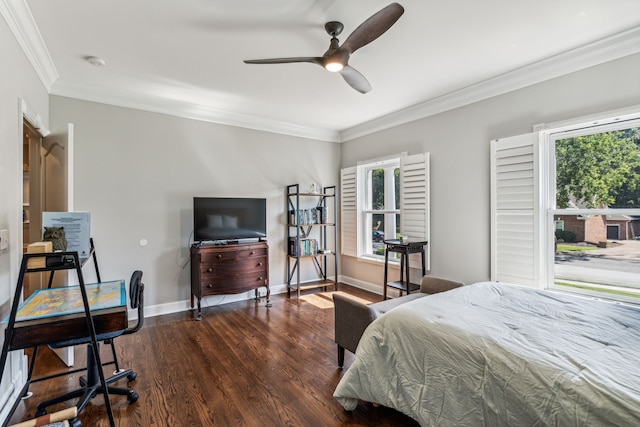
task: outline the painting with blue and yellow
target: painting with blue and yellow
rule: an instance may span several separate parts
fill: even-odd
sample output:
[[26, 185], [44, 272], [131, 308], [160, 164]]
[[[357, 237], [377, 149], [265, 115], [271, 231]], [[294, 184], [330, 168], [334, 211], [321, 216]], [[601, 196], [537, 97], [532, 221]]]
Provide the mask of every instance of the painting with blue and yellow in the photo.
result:
[[[84, 312], [84, 306], [80, 286], [60, 287], [36, 290], [30, 297], [21, 304], [16, 317], [16, 321], [23, 321]], [[91, 311], [112, 308], [126, 305], [126, 292], [123, 280], [90, 284], [85, 285], [87, 297]]]

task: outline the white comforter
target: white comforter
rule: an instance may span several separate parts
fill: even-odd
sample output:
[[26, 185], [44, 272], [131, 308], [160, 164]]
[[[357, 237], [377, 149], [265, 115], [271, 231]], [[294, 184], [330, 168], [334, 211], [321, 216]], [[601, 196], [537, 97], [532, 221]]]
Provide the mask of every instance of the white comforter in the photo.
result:
[[359, 344], [354, 362], [345, 373], [333, 395], [348, 410], [354, 409], [359, 399], [398, 409], [425, 426], [640, 426], [640, 310], [630, 307], [508, 285], [485, 282], [408, 302], [386, 313], [368, 327]]

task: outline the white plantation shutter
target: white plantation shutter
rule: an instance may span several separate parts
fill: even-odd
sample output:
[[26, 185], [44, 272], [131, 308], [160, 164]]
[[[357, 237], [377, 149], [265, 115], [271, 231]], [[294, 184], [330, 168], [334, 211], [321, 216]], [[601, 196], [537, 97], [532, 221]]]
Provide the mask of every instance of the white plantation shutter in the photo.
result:
[[539, 161], [539, 149], [533, 133], [491, 141], [491, 280], [519, 284], [537, 288], [541, 286], [539, 274], [540, 262], [539, 246], [537, 236], [540, 230]]
[[[425, 261], [425, 268], [430, 271], [430, 199], [429, 176], [429, 152], [416, 155], [402, 157], [400, 164], [400, 204], [401, 234], [412, 240], [424, 240], [429, 242], [426, 248]], [[412, 257], [410, 262], [412, 266], [419, 266], [421, 261], [418, 255]]]
[[358, 227], [357, 222], [357, 167], [349, 167], [341, 170], [341, 228], [341, 254], [349, 256], [357, 257], [357, 231]]
[[[429, 209], [429, 153], [425, 153], [417, 155], [400, 157], [400, 194], [401, 234], [413, 240], [424, 240], [429, 241], [430, 214]], [[359, 203], [364, 197], [364, 168], [359, 166], [341, 169], [341, 254], [356, 257], [361, 253], [358, 246], [361, 239], [361, 233], [359, 221], [362, 209]], [[425, 256], [425, 268], [429, 270], [430, 250], [429, 243]], [[411, 266], [420, 266], [421, 259], [411, 259]]]

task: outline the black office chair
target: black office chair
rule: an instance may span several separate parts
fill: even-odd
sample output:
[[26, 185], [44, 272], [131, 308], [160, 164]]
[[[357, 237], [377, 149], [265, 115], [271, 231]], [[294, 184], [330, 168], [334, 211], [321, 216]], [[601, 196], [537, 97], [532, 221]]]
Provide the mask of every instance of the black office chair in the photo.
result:
[[[111, 344], [114, 357], [114, 361], [103, 364], [102, 366], [115, 363], [116, 371], [113, 376], [105, 380], [109, 394], [125, 395], [130, 403], [136, 402], [140, 396], [132, 388], [116, 387], [111, 384], [126, 377], [130, 382], [138, 376], [132, 369], [120, 370], [118, 364], [113, 340], [119, 336], [137, 332], [142, 327], [144, 320], [144, 285], [141, 281], [142, 277], [142, 272], [138, 270], [132, 274], [129, 285], [130, 303], [131, 308], [137, 308], [138, 312], [137, 324], [130, 328], [120, 331], [97, 335], [97, 340]], [[76, 405], [79, 414], [93, 397], [104, 392], [100, 382], [98, 370], [103, 368], [95, 365], [93, 354], [93, 348], [89, 337], [49, 345], [53, 348], [59, 348], [87, 344], [87, 375], [80, 378], [81, 388], [52, 399], [37, 404], [35, 416], [38, 417], [46, 414], [46, 407], [80, 397]], [[77, 425], [73, 421], [70, 425]]]
[[[137, 309], [137, 321], [136, 325], [125, 330], [121, 335], [126, 335], [136, 333], [142, 328], [144, 321], [144, 297], [143, 293], [144, 289], [144, 285], [141, 281], [142, 275], [142, 271], [136, 270], [132, 275], [129, 288], [130, 300], [130, 307], [133, 309]], [[113, 360], [109, 362], [103, 363], [103, 367], [114, 363], [115, 367], [113, 374], [116, 375], [124, 371], [120, 369], [115, 348], [114, 338], [104, 340], [104, 343], [110, 345], [112, 350]], [[138, 376], [134, 371], [126, 377], [132, 382]], [[81, 377], [81, 381], [83, 381], [83, 377]]]

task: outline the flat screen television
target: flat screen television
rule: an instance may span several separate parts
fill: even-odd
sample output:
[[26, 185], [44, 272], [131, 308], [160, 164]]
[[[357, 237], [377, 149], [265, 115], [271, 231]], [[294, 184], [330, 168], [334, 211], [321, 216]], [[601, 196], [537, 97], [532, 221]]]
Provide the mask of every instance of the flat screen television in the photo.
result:
[[258, 240], [266, 237], [266, 198], [229, 198], [207, 197], [194, 197], [193, 201], [194, 235], [194, 242], [207, 242], [224, 243], [228, 241], [236, 241], [248, 239]]

